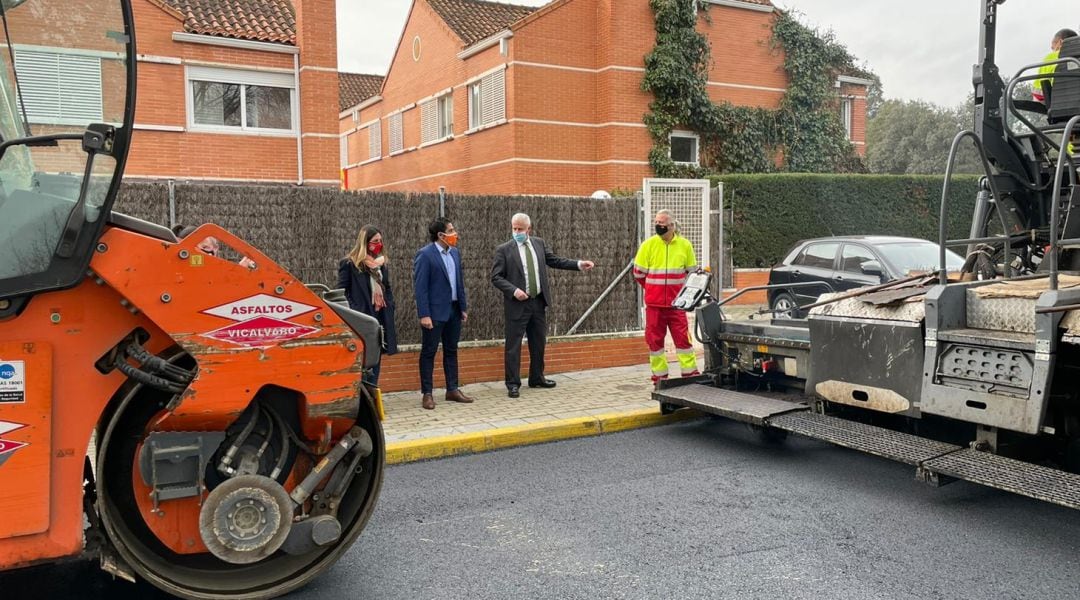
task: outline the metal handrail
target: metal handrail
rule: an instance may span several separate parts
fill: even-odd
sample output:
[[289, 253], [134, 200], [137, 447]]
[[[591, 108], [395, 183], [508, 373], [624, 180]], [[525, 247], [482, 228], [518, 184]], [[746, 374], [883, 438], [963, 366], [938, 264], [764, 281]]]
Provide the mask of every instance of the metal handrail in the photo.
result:
[[[1003, 236], [989, 236], [987, 237], [962, 239], [954, 240], [948, 240], [945, 245], [949, 247], [964, 246], [974, 244], [993, 243], [1001, 240]], [[1027, 232], [1007, 236], [1013, 241], [1023, 241], [1031, 239], [1031, 234]]]
[[734, 299], [748, 292], [775, 289], [785, 289], [821, 286], [827, 288], [829, 292], [835, 292], [835, 288], [826, 281], [813, 281], [809, 282], [801, 282], [786, 284], [773, 284], [747, 287], [739, 290], [731, 296], [724, 298], [717, 302], [717, 306], [722, 306], [728, 303]]
[[[1005, 100], [1007, 109], [1001, 113], [1002, 129], [1008, 136], [1012, 133], [1008, 126], [1007, 118], [1010, 113], [1037, 135], [1050, 145], [1054, 145], [1053, 140], [1021, 114], [1014, 104], [1013, 92], [1017, 84], [1028, 81], [1047, 79], [1046, 74], [1038, 73], [1031, 75], [1021, 75], [1027, 71], [1053, 65], [1056, 67], [1065, 64], [1073, 65], [1076, 69], [1080, 69], [1080, 59], [1073, 57], [1065, 57], [1050, 61], [1030, 64], [1020, 68], [1009, 82], [1006, 88]], [[1055, 71], [1053, 77], [1057, 78], [1080, 77], [1080, 72], [1067, 70], [1059, 73]]]
[[[966, 130], [957, 134], [953, 141], [950, 149], [943, 187], [939, 219], [939, 237], [940, 285], [948, 285], [946, 257], [946, 209], [948, 194], [958, 149], [960, 141], [969, 136], [973, 140], [980, 157], [991, 193], [991, 202], [997, 203], [1000, 197], [982, 141], [974, 131]], [[1001, 222], [1004, 234], [1005, 251], [1004, 258], [1005, 279], [1011, 278], [1011, 270], [1009, 258], [1011, 254], [1011, 243], [1007, 224], [999, 207], [996, 212]]]
[[1060, 242], [1058, 238], [1058, 222], [1060, 215], [1060, 202], [1061, 186], [1066, 163], [1071, 164], [1071, 159], [1069, 159], [1068, 148], [1073, 130], [1080, 121], [1080, 115], [1075, 115], [1068, 121], [1062, 136], [1059, 150], [1058, 161], [1055, 172], [1050, 221], [1050, 290], [1058, 290], [1058, 255]]

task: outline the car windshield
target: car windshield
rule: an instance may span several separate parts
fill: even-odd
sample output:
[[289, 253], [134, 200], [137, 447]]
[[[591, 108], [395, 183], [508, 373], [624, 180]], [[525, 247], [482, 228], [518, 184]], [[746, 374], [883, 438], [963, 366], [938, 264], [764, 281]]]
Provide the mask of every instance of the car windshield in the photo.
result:
[[[912, 241], [880, 244], [875, 246], [888, 262], [899, 270], [902, 276], [915, 273], [936, 271], [939, 267], [939, 248], [938, 244], [926, 241]], [[964, 259], [958, 254], [950, 250], [946, 250], [946, 266], [949, 271], [959, 270], [963, 265]]]

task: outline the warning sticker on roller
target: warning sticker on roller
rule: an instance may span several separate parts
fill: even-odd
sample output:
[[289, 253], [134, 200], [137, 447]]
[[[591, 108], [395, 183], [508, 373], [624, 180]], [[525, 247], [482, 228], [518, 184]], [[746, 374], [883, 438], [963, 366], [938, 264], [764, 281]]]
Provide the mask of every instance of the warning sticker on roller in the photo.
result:
[[238, 321], [244, 321], [262, 316], [283, 319], [289, 319], [318, 309], [318, 307], [297, 302], [265, 294], [258, 294], [246, 298], [204, 310], [203, 313]]
[[[28, 443], [11, 440], [0, 437], [0, 466], [18, 449], [28, 446]], [[0, 436], [24, 428], [25, 424], [5, 421], [0, 420]]]
[[25, 366], [24, 361], [5, 361], [0, 358], [0, 404], [25, 403], [25, 389], [26, 385]]
[[207, 333], [201, 334], [205, 337], [238, 345], [255, 348], [272, 346], [285, 341], [297, 339], [318, 331], [320, 329], [271, 317], [257, 317], [242, 322], [229, 325]]

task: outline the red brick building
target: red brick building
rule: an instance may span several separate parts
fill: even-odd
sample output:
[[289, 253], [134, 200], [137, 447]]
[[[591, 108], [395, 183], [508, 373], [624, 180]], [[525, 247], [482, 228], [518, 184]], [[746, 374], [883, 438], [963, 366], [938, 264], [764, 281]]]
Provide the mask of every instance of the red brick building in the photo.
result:
[[[342, 176], [348, 189], [435, 190], [441, 185], [456, 193], [494, 193], [587, 195], [596, 190], [635, 189], [652, 173], [646, 158], [653, 143], [642, 121], [652, 96], [641, 89], [645, 58], [655, 42], [654, 16], [646, 0], [556, 0], [538, 8], [471, 0], [414, 0], [387, 75], [377, 90], [369, 84], [365, 93], [342, 97], [340, 119]], [[702, 0], [709, 15], [698, 24], [711, 43], [713, 61], [707, 85], [712, 101], [773, 108], [778, 106], [788, 84], [781, 54], [769, 44], [776, 9], [766, 0]], [[852, 140], [860, 154], [864, 151], [866, 80], [843, 78], [837, 84], [840, 105]], [[694, 164], [698, 156], [698, 138], [693, 131], [676, 131], [673, 159]]]
[[[337, 75], [336, 71], [335, 0], [134, 0], [138, 61], [138, 92], [132, 148], [126, 171], [128, 177], [328, 185], [338, 184]], [[90, 41], [81, 52], [52, 49], [45, 31], [40, 39], [24, 39], [14, 49], [19, 71], [55, 74], [36, 78], [26, 100], [30, 123], [46, 127], [96, 120], [116, 121], [124, 103], [108, 85], [120, 63], [114, 47], [110, 52], [94, 50]], [[36, 10], [85, 11], [92, 9], [78, 0], [39, 0]]]

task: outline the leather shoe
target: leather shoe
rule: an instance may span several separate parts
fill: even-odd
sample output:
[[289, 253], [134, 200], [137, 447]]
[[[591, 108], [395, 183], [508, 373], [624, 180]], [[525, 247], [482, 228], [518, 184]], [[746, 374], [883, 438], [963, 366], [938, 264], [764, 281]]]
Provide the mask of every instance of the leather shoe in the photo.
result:
[[553, 388], [557, 386], [557, 382], [549, 379], [545, 379], [536, 384], [532, 383], [528, 384], [530, 388]]
[[508, 386], [508, 398], [518, 398], [520, 395], [519, 390], [519, 386]]
[[467, 396], [458, 389], [450, 391], [446, 393], [445, 399], [449, 401], [461, 403], [471, 403], [474, 401], [471, 397]]
[[435, 407], [435, 402], [432, 394], [428, 393], [422, 396], [422, 409], [433, 410]]

